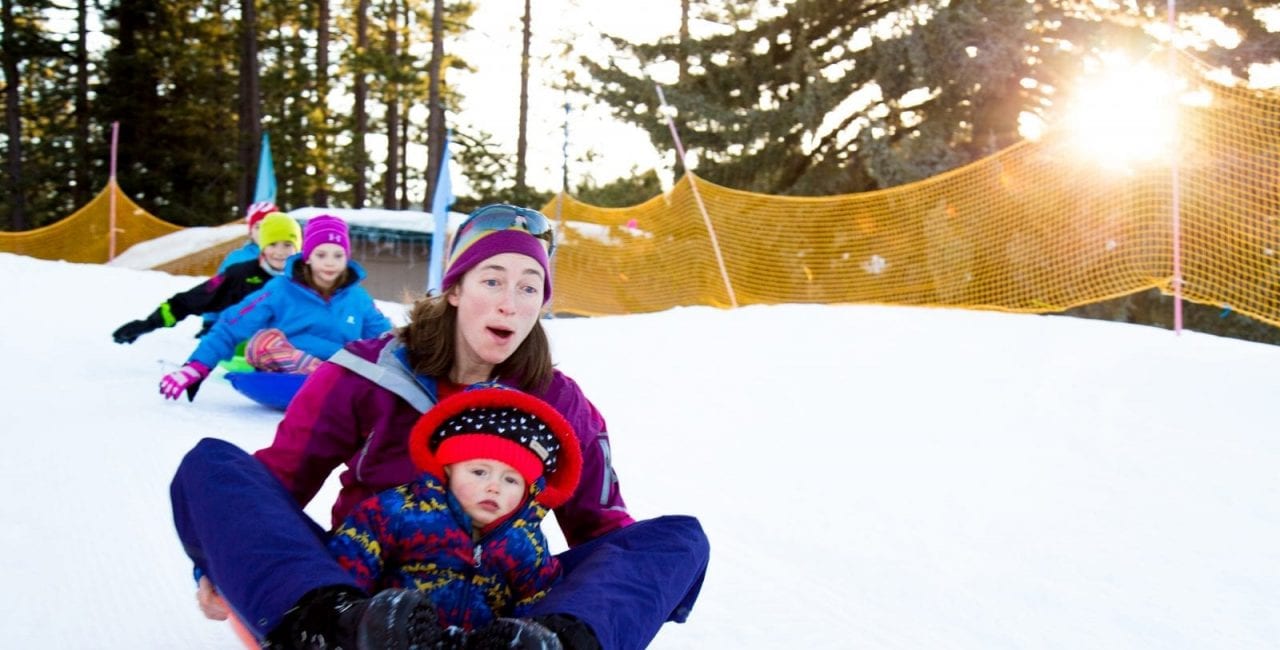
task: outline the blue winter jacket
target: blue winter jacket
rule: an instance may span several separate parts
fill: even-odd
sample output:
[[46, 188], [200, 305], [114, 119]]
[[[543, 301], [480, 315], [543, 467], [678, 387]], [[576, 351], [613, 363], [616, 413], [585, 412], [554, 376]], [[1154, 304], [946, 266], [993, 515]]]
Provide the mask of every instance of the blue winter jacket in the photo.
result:
[[425, 473], [414, 482], [385, 491], [360, 503], [330, 538], [329, 551], [355, 579], [357, 586], [371, 594], [392, 587], [414, 589], [424, 592], [434, 603], [440, 623], [471, 629], [481, 627], [500, 616], [527, 617], [530, 606], [544, 598], [560, 574], [560, 565], [548, 548], [548, 543], [539, 526], [548, 511], [532, 499], [545, 485], [542, 478], [532, 485], [522, 505], [506, 520], [473, 541], [471, 521], [456, 498], [435, 477]]
[[236, 305], [224, 311], [212, 329], [203, 337], [188, 361], [198, 361], [211, 368], [220, 361], [231, 357], [237, 345], [262, 329], [279, 328], [295, 347], [320, 359], [326, 359], [348, 342], [377, 336], [392, 329], [392, 323], [375, 307], [372, 297], [358, 284], [367, 275], [358, 263], [349, 260], [350, 280], [327, 300], [301, 281], [302, 261], [299, 253], [288, 259], [283, 274], [269, 281], [261, 290], [250, 295]]

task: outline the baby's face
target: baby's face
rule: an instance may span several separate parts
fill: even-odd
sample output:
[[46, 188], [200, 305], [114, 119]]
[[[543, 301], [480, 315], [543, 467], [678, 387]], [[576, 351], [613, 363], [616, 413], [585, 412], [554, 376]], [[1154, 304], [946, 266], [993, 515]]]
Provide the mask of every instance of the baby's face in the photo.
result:
[[513, 512], [522, 502], [527, 491], [526, 483], [520, 473], [506, 463], [491, 459], [473, 459], [448, 465], [449, 488], [472, 521], [475, 528], [482, 528]]

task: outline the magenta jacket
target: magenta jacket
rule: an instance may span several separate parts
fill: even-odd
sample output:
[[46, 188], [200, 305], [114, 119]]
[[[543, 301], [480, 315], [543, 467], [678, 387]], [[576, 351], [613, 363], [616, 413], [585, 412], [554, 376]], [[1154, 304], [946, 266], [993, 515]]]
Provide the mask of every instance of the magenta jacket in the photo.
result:
[[[406, 446], [411, 427], [437, 400], [436, 379], [412, 373], [402, 343], [391, 333], [378, 338], [351, 342], [325, 362], [305, 382], [287, 409], [271, 446], [254, 453], [286, 487], [301, 507], [311, 500], [334, 469], [346, 464], [340, 478], [342, 488], [331, 513], [335, 528], [359, 502], [382, 491], [414, 481], [420, 474], [410, 459]], [[536, 395], [556, 408], [573, 427], [579, 439], [583, 460], [582, 476], [574, 496], [554, 513], [571, 547], [635, 522], [626, 510], [610, 461], [609, 441], [604, 419], [572, 379], [557, 370], [547, 388]]]

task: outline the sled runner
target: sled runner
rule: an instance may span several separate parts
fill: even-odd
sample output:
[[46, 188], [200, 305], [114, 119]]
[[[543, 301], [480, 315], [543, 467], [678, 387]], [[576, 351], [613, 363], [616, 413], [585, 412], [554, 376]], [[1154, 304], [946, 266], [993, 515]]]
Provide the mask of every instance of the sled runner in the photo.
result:
[[245, 647], [253, 650], [257, 650], [260, 646], [259, 642], [244, 624], [236, 615], [232, 614], [228, 619], [238, 639], [244, 643]]

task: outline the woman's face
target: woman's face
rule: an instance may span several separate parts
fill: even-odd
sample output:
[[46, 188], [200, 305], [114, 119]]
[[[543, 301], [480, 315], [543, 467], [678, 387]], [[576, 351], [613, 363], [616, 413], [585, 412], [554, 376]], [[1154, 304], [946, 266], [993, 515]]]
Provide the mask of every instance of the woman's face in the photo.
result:
[[458, 357], [454, 362], [457, 376], [450, 378], [459, 383], [471, 383], [488, 380], [494, 367], [509, 358], [526, 338], [537, 322], [543, 303], [544, 273], [542, 267], [531, 257], [517, 253], [503, 253], [486, 259], [467, 272], [446, 297], [457, 309], [456, 346]]

